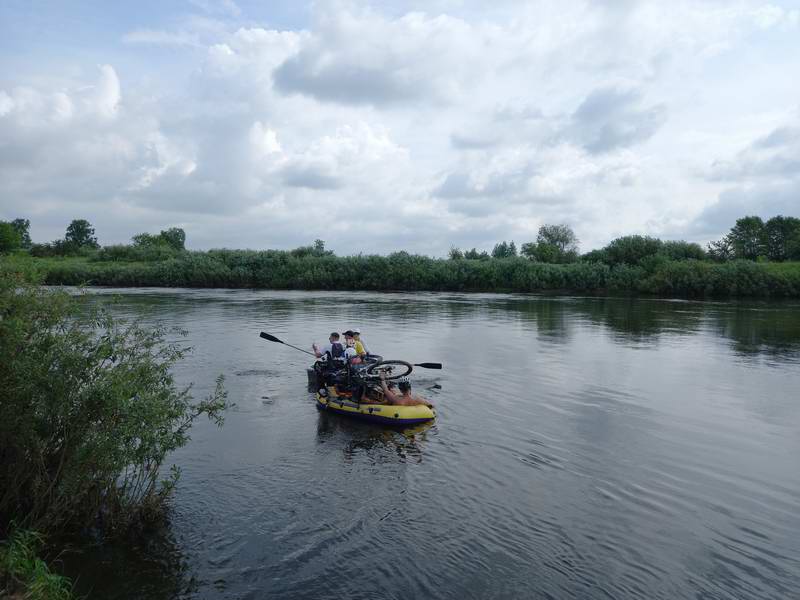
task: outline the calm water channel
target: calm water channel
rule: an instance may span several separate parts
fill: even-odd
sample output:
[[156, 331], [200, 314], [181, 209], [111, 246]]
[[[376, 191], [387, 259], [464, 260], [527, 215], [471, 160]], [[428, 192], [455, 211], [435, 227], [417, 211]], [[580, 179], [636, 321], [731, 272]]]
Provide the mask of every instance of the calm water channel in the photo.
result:
[[[403, 294], [140, 289], [97, 291], [122, 296], [113, 312], [185, 328], [194, 351], [176, 373], [182, 382], [194, 381], [199, 397], [222, 372], [235, 407], [221, 430], [204, 423], [194, 429], [192, 443], [173, 457], [183, 470], [170, 529], [142, 548], [123, 545], [71, 555], [66, 564], [80, 591], [92, 598], [459, 598], [648, 598], [787, 599], [800, 595], [800, 304], [745, 304], [501, 295]], [[414, 370], [415, 388], [437, 403], [439, 418], [434, 425], [400, 433], [318, 412], [306, 386], [307, 355], [258, 338], [262, 329], [299, 346], [325, 341], [328, 331], [360, 326], [368, 346], [388, 358], [443, 362], [443, 372]]]

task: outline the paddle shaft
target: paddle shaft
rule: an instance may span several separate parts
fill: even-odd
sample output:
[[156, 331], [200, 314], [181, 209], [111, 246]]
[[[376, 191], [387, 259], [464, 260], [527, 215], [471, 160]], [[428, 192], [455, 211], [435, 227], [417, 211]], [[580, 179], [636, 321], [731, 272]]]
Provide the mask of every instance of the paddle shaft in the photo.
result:
[[[316, 357], [316, 354], [287, 343], [272, 335], [262, 331], [259, 336], [269, 341], [283, 344], [305, 353]], [[420, 363], [412, 365], [414, 366], [430, 369], [442, 369], [442, 363]]]
[[287, 343], [271, 335], [261, 331], [260, 337], [274, 342], [283, 344], [288, 346], [297, 350], [316, 357], [316, 354], [295, 346]]

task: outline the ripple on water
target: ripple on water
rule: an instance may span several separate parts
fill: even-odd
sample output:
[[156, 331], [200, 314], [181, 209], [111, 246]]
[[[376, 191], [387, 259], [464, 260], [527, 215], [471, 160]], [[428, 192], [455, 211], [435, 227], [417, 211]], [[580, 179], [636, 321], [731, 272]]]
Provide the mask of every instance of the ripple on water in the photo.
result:
[[[800, 454], [800, 413], [792, 391], [800, 388], [800, 318], [795, 306], [740, 310], [728, 304], [615, 299], [549, 298], [522, 295], [398, 294], [208, 290], [124, 290], [115, 310], [187, 329], [195, 351], [175, 373], [181, 382], [195, 381], [198, 396], [210, 389], [215, 374], [225, 373], [230, 398], [238, 404], [222, 430], [199, 423], [191, 445], [173, 456], [184, 472], [175, 500], [173, 529], [180, 558], [195, 578], [188, 598], [306, 597], [311, 598], [790, 598], [800, 586], [800, 473], [793, 458]], [[360, 326], [370, 347], [388, 358], [444, 362], [443, 372], [415, 372], [417, 390], [436, 402], [437, 423], [401, 433], [318, 413], [304, 385], [308, 356], [257, 337], [263, 329], [301, 347], [324, 341], [329, 330]], [[146, 584], [121, 565], [114, 572], [126, 580], [118, 597], [179, 597], [173, 590], [186, 588], [179, 570]], [[99, 562], [80, 570], [82, 581], [101, 580]]]

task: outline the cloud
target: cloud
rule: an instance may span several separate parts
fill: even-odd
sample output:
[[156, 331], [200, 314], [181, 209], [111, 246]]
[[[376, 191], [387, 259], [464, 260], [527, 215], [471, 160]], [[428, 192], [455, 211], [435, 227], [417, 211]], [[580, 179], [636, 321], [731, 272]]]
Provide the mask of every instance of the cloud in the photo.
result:
[[642, 93], [638, 90], [611, 87], [595, 90], [584, 99], [572, 115], [572, 121], [566, 135], [578, 142], [590, 153], [597, 154], [631, 146], [646, 141], [656, 133], [666, 121], [666, 107], [662, 104], [646, 107], [641, 107]]
[[768, 134], [755, 140], [742, 150], [733, 158], [715, 160], [707, 172], [708, 180], [725, 182], [740, 182], [760, 180], [786, 181], [800, 179], [800, 118], [796, 118], [791, 123], [780, 125]]
[[321, 236], [338, 252], [407, 250], [444, 254], [451, 244], [489, 248], [499, 239], [530, 241], [542, 223], [571, 223], [587, 250], [629, 233], [660, 234], [670, 229], [710, 235], [737, 211], [787, 209], [796, 180], [800, 122], [792, 115], [800, 89], [790, 74], [799, 50], [794, 11], [753, 1], [586, 3], [451, 2], [396, 4], [356, 2], [314, 3], [306, 26], [284, 31], [255, 24], [282, 21], [272, 4], [256, 16], [252, 5], [196, 0], [193, 15], [151, 14], [125, 28], [124, 44], [109, 45], [101, 34], [88, 40], [80, 58], [29, 53], [28, 61], [9, 55], [0, 86], [0, 218], [33, 217], [34, 235], [49, 239], [61, 234], [70, 218], [83, 217], [95, 223], [102, 243], [127, 241], [134, 232], [181, 223], [188, 229], [190, 246], [296, 246]]
[[341, 188], [343, 185], [342, 181], [330, 173], [328, 169], [325, 165], [317, 164], [301, 165], [295, 164], [290, 165], [283, 169], [282, 174], [283, 180], [288, 186], [321, 190], [335, 190]]
[[737, 219], [749, 215], [761, 216], [765, 220], [777, 215], [797, 216], [800, 205], [800, 115], [795, 111], [785, 120], [765, 135], [759, 135], [731, 158], [715, 160], [709, 168], [701, 173], [709, 182], [725, 184], [716, 200], [708, 205], [688, 224], [687, 228], [692, 234], [712, 238], [719, 238], [732, 227]]
[[700, 236], [706, 239], [718, 239], [734, 226], [737, 219], [751, 215], [759, 216], [766, 220], [777, 215], [798, 216], [798, 198], [800, 198], [800, 179], [791, 182], [773, 183], [755, 188], [730, 188], [721, 193], [717, 201], [704, 209], [693, 221], [687, 229], [693, 236]]
[[477, 74], [470, 69], [469, 61], [477, 59], [476, 34], [467, 22], [444, 15], [431, 17], [421, 13], [410, 13], [392, 21], [367, 10], [356, 13], [334, 10], [318, 15], [314, 30], [296, 54], [288, 58], [274, 73], [275, 84], [283, 93], [301, 93], [321, 100], [349, 104], [395, 105], [431, 101], [452, 101], [458, 96], [464, 80]]

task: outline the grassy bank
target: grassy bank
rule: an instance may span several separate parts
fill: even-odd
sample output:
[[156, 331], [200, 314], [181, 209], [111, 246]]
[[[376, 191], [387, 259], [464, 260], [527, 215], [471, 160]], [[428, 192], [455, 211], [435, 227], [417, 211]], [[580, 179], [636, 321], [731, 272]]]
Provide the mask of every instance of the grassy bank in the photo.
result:
[[68, 579], [53, 572], [40, 557], [44, 542], [42, 536], [34, 532], [26, 530], [15, 530], [8, 539], [0, 543], [0, 598], [35, 600], [70, 600], [74, 597], [71, 592], [72, 586]]
[[151, 286], [162, 287], [365, 290], [500, 292], [548, 292], [643, 294], [671, 297], [751, 297], [800, 298], [800, 263], [759, 263], [748, 261], [717, 263], [699, 260], [649, 260], [636, 264], [609, 265], [598, 262], [578, 262], [566, 264], [548, 264], [517, 258], [480, 260], [458, 259], [437, 259], [400, 252], [387, 256], [296, 256], [280, 251], [213, 250], [208, 252], [183, 252], [163, 260], [133, 262], [120, 260], [94, 260], [90, 257], [35, 258], [23, 253], [0, 258], [0, 273], [16, 272], [39, 277], [50, 285]]

